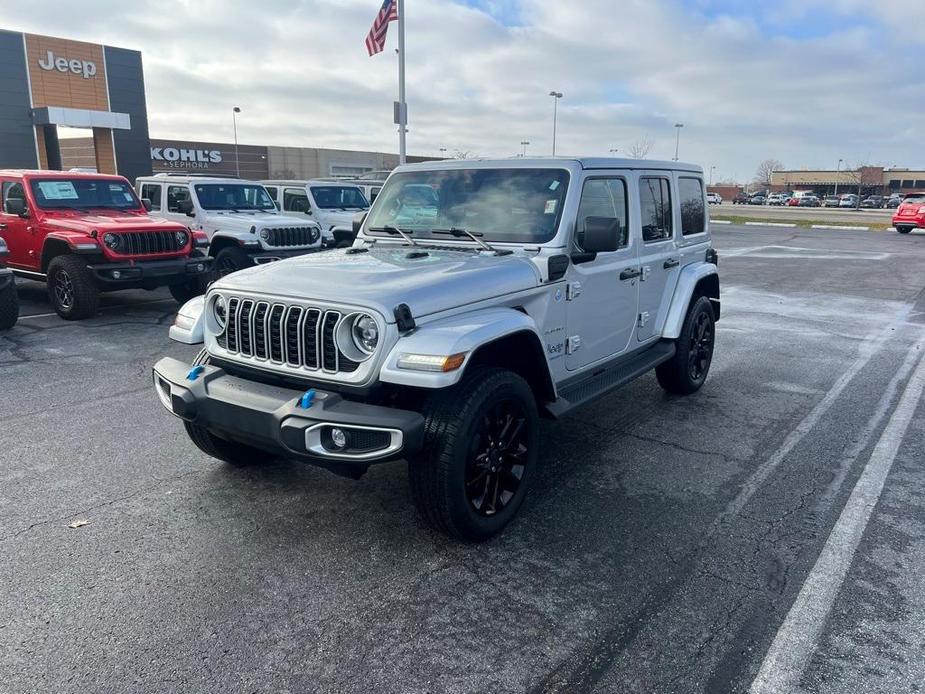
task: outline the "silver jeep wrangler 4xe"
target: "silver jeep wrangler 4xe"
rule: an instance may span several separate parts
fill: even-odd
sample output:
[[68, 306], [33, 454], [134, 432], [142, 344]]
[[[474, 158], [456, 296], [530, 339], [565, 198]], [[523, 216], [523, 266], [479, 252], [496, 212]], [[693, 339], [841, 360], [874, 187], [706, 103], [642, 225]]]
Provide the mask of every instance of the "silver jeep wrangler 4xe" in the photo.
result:
[[359, 223], [354, 246], [255, 267], [228, 275], [183, 307], [170, 334], [176, 341], [205, 346], [193, 364], [164, 357], [153, 367], [154, 388], [165, 407], [182, 420], [191, 440], [207, 454], [236, 465], [277, 457], [321, 465], [338, 474], [359, 477], [370, 465], [400, 458], [408, 461], [412, 495], [423, 517], [432, 525], [462, 540], [483, 540], [499, 532], [517, 513], [537, 471], [540, 417], [557, 418], [653, 369], [663, 389], [685, 395], [700, 389], [710, 368], [720, 307], [716, 252], [712, 250], [701, 167], [681, 163], [614, 159], [519, 159], [513, 160], [434, 162], [399, 167], [389, 178], [368, 214]]

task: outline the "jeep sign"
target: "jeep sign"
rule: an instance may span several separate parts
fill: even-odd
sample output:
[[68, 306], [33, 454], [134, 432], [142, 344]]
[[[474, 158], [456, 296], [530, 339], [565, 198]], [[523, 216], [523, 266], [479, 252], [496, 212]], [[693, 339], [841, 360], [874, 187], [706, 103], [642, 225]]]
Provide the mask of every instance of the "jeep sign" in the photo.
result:
[[94, 62], [87, 60], [68, 59], [64, 57], [56, 57], [52, 51], [48, 50], [45, 58], [37, 60], [40, 68], [47, 71], [51, 71], [55, 70], [62, 73], [71, 73], [76, 75], [80, 75], [85, 79], [89, 79], [97, 75], [97, 67]]

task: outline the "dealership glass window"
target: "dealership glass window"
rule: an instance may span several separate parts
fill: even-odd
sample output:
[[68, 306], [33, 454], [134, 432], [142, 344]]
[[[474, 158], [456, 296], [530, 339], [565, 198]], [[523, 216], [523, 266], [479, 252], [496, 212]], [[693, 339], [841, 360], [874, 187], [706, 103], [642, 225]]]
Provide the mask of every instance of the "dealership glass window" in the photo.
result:
[[173, 185], [167, 187], [167, 208], [169, 212], [179, 212], [179, 202], [190, 199], [190, 193], [187, 186], [181, 186]]
[[897, 190], [901, 188], [901, 181], [897, 179], [891, 179], [889, 182], [889, 189], [892, 190]]
[[159, 211], [161, 208], [161, 204], [162, 186], [159, 184], [143, 184], [141, 190], [141, 197], [147, 199], [151, 202], [152, 211]]
[[641, 177], [639, 183], [642, 233], [643, 239], [646, 243], [663, 241], [671, 238], [673, 233], [671, 201], [669, 181], [663, 178], [649, 177]]
[[914, 184], [915, 189], [916, 188], [925, 188], [925, 180], [916, 180]]
[[618, 220], [620, 231], [619, 248], [628, 246], [628, 221], [626, 187], [625, 180], [618, 178], [592, 178], [585, 182], [579, 207], [575, 240], [577, 245], [581, 249], [588, 217], [600, 217]]
[[902, 180], [902, 188], [906, 189], [915, 187], [914, 186], [914, 181], [912, 180]]
[[706, 218], [702, 180], [694, 178], [681, 177], [678, 182], [682, 228], [682, 235], [686, 236], [706, 232]]
[[284, 188], [283, 210], [301, 213], [307, 213], [310, 209], [307, 192], [301, 188]]

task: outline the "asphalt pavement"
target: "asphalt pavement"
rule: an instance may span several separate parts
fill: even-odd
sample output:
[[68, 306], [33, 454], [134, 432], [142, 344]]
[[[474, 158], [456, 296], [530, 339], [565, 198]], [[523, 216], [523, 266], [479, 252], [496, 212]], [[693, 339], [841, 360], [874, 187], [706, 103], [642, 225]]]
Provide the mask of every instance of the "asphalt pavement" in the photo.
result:
[[317, 468], [285, 463], [235, 470], [201, 454], [157, 400], [150, 382], [150, 366], [162, 355], [191, 359], [197, 350], [166, 338], [176, 305], [163, 293], [133, 292], [108, 296], [98, 318], [71, 324], [52, 316], [40, 284], [19, 283], [25, 317], [0, 343], [0, 692], [680, 692], [919, 692], [925, 677], [925, 411], [920, 395], [925, 383], [925, 235], [726, 226], [715, 230], [723, 289], [716, 355], [706, 387], [690, 398], [666, 396], [650, 375], [544, 429], [540, 475], [518, 519], [499, 538], [482, 545], [457, 544], [425, 528], [412, 508], [403, 462], [374, 467], [360, 482], [339, 478]]

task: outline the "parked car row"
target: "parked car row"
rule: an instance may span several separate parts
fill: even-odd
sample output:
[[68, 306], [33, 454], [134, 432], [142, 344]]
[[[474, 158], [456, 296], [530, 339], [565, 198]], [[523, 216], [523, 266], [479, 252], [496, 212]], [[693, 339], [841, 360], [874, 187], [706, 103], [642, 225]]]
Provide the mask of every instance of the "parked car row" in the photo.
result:
[[768, 193], [763, 191], [749, 193], [741, 192], [734, 197], [732, 204], [757, 205], [815, 207], [865, 209], [898, 208], [902, 197], [901, 194], [893, 194], [888, 197], [877, 195], [870, 195], [861, 200], [856, 193], [844, 193], [840, 195], [828, 195], [821, 197], [813, 191], [801, 191]]

